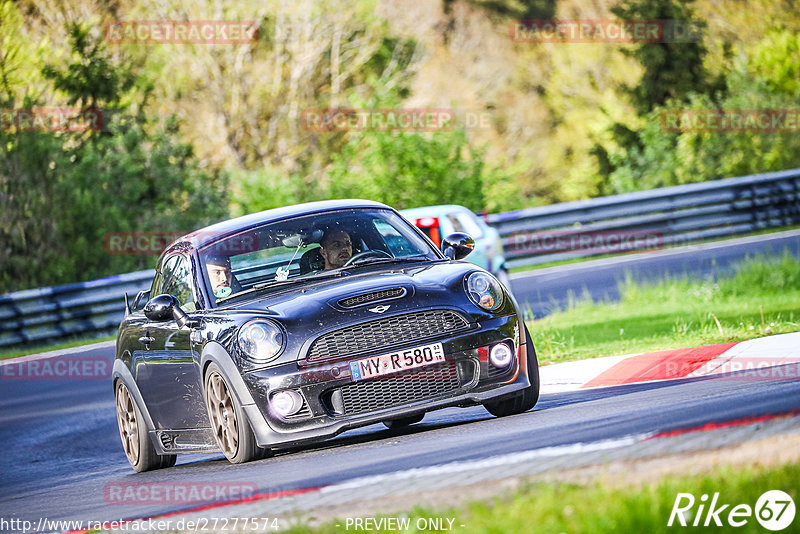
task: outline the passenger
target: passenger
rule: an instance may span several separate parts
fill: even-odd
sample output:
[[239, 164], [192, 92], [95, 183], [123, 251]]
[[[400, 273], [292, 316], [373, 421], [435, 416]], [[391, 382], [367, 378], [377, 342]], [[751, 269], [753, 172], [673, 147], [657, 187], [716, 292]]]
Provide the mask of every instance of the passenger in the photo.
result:
[[206, 257], [205, 263], [212, 289], [213, 294], [218, 298], [226, 297], [234, 293], [241, 291], [241, 286], [233, 275], [229, 256], [211, 255]]

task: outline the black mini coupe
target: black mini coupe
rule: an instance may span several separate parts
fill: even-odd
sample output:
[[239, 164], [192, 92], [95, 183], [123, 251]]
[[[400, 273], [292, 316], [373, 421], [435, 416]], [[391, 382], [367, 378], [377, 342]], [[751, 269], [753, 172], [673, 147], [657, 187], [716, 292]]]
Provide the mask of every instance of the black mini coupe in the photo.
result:
[[534, 407], [540, 389], [535, 351], [516, 301], [501, 283], [482, 268], [459, 260], [471, 252], [473, 241], [467, 234], [451, 234], [438, 250], [425, 235], [388, 206], [370, 201], [338, 200], [273, 209], [213, 225], [176, 240], [160, 255], [151, 289], [138, 294], [119, 327], [112, 377], [121, 439], [128, 461], [137, 472], [172, 466], [178, 453], [222, 452], [232, 464], [264, 457], [272, 450], [323, 440], [353, 428], [382, 422], [391, 428], [420, 422], [426, 412], [446, 407], [482, 405], [496, 417], [520, 413]]

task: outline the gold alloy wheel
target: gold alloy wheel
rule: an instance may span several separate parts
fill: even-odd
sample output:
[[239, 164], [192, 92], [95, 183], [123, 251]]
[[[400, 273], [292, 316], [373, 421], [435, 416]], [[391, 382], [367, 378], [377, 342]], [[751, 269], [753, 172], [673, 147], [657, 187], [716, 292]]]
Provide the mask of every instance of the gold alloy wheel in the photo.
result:
[[139, 432], [139, 424], [137, 420], [136, 408], [131, 395], [126, 386], [120, 381], [116, 391], [116, 402], [117, 418], [121, 439], [125, 453], [131, 465], [136, 465], [139, 460], [140, 451]]
[[231, 458], [235, 456], [238, 450], [238, 424], [232, 399], [224, 380], [219, 373], [212, 371], [207, 380], [206, 397], [210, 421], [218, 443], [226, 457]]

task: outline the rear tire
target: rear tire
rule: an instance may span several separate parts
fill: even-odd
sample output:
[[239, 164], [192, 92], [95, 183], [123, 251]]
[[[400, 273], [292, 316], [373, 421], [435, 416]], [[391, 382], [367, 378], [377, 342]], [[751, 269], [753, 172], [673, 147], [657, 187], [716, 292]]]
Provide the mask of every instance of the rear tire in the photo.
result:
[[533, 408], [538, 401], [539, 393], [539, 377], [538, 362], [531, 337], [525, 325], [527, 365], [530, 386], [517, 393], [512, 397], [502, 400], [494, 402], [488, 402], [483, 405], [489, 413], [497, 417], [501, 417], [523, 413]]
[[163, 468], [171, 467], [175, 465], [177, 458], [176, 454], [158, 455], [151, 441], [142, 415], [129, 390], [122, 380], [118, 380], [115, 389], [116, 409], [119, 432], [125, 454], [132, 468], [137, 472], [143, 472]]
[[266, 457], [270, 451], [258, 446], [248, 420], [220, 369], [214, 362], [208, 366], [204, 383], [206, 405], [212, 429], [219, 447], [230, 463], [239, 464]]
[[382, 422], [387, 428], [392, 429], [397, 429], [406, 427], [419, 422], [423, 420], [425, 414], [424, 413], [411, 416], [385, 421]]

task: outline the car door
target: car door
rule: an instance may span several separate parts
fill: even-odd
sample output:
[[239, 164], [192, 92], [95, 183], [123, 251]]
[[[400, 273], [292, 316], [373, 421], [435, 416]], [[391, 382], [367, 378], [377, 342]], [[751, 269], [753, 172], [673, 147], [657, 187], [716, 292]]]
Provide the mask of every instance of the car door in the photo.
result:
[[[208, 418], [205, 407], [199, 361], [200, 356], [193, 346], [190, 327], [179, 328], [173, 319], [162, 322], [147, 321], [145, 336], [149, 338], [142, 359], [144, 364], [137, 372], [137, 383], [157, 429], [188, 429], [208, 426]], [[196, 301], [191, 262], [188, 257], [178, 254], [164, 260], [159, 288], [154, 282], [154, 288], [160, 294], [169, 294], [177, 298], [181, 306], [190, 316], [194, 315]]]

